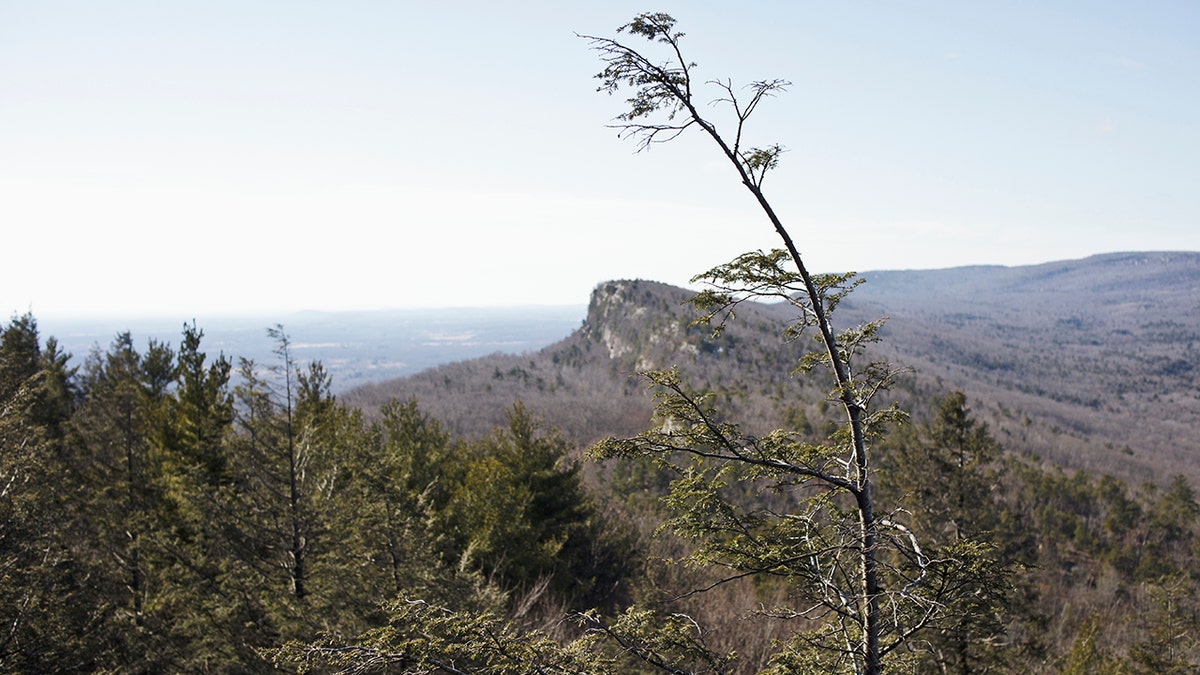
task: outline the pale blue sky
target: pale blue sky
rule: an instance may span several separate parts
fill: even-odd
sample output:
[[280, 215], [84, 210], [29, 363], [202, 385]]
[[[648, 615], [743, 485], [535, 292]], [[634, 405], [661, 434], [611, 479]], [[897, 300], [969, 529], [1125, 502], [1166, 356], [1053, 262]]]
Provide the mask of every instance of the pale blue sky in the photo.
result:
[[793, 88], [762, 110], [752, 138], [790, 149], [766, 187], [814, 270], [831, 271], [1033, 263], [1119, 250], [1200, 250], [1200, 2], [714, 2], [444, 2], [0, 1], [0, 221], [5, 246], [0, 272], [0, 312], [203, 315], [235, 312], [466, 305], [583, 304], [597, 282], [637, 276], [676, 284], [747, 249], [775, 246], [771, 230], [719, 157], [698, 135], [638, 156], [603, 125], [620, 111], [620, 99], [594, 93], [597, 58], [574, 32], [606, 35], [641, 10], [675, 14], [700, 78], [789, 79]]

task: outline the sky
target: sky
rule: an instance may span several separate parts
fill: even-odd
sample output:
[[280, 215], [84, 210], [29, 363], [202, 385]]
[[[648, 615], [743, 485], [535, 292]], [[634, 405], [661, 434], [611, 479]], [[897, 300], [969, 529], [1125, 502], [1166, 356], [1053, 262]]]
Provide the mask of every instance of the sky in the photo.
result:
[[[642, 10], [675, 15], [696, 79], [788, 79], [790, 90], [762, 106], [746, 128], [750, 144], [781, 143], [788, 152], [763, 187], [814, 271], [924, 269], [973, 264], [1019, 265], [1131, 250], [1200, 250], [1200, 3], [1072, 1], [682, 2], [546, 2], [230, 0], [0, 0], [0, 315], [195, 317], [310, 310], [585, 304], [594, 286], [613, 278], [643, 278], [678, 284], [745, 251], [778, 246], [772, 229], [711, 141], [693, 134], [641, 154], [608, 126], [624, 99], [595, 92], [600, 61], [580, 34], [607, 36]], [[729, 129], [721, 108], [706, 108], [720, 128]]]

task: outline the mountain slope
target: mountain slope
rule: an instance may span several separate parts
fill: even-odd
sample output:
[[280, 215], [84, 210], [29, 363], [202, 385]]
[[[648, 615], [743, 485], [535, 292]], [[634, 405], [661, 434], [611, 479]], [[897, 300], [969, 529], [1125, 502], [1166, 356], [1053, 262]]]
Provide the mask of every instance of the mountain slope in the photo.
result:
[[1199, 476], [1200, 394], [1196, 388], [1200, 352], [1200, 253], [1120, 253], [1026, 267], [979, 267], [917, 272], [874, 272], [846, 304], [842, 318], [889, 315], [881, 353], [914, 369], [916, 381], [964, 390], [979, 408], [986, 408], [1010, 448], [1032, 450], [1062, 465], [1115, 472], [1131, 479], [1160, 481], [1171, 472]]
[[[1195, 383], [1200, 364], [1200, 253], [1128, 253], [1022, 267], [971, 267], [926, 271], [882, 271], [863, 274], [866, 282], [843, 303], [834, 319], [838, 326], [888, 316], [882, 342], [873, 354], [910, 369], [890, 395], [918, 415], [932, 398], [953, 388], [966, 392], [977, 415], [988, 421], [1009, 450], [1034, 453], [1063, 466], [1113, 473], [1127, 480], [1163, 482], [1176, 472], [1200, 480], [1200, 396]], [[370, 410], [393, 397], [417, 396], [423, 407], [458, 432], [476, 436], [502, 422], [505, 407], [518, 397], [582, 445], [606, 435], [636, 433], [648, 422], [652, 404], [634, 372], [678, 365], [691, 383], [720, 391], [724, 405], [754, 429], [803, 418], [820, 430], [838, 421], [822, 402], [828, 384], [808, 376], [789, 377], [797, 346], [781, 344], [779, 336], [788, 311], [781, 305], [745, 305], [724, 335], [714, 341], [705, 328], [688, 325], [695, 313], [684, 303], [690, 292], [649, 281], [615, 281], [600, 285], [593, 294], [584, 326], [561, 342], [522, 356], [496, 355], [435, 368], [410, 377], [349, 391], [343, 400]]]

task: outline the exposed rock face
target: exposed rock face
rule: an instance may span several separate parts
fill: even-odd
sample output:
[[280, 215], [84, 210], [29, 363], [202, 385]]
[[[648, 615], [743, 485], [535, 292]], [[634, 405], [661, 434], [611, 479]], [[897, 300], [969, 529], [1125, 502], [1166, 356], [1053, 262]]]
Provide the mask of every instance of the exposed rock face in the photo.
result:
[[695, 313], [686, 302], [691, 296], [691, 292], [656, 282], [641, 280], [618, 280], [603, 283], [593, 291], [584, 330], [605, 346], [611, 359], [635, 371], [668, 368], [681, 362], [693, 362], [700, 353], [708, 332], [706, 327], [692, 325]]

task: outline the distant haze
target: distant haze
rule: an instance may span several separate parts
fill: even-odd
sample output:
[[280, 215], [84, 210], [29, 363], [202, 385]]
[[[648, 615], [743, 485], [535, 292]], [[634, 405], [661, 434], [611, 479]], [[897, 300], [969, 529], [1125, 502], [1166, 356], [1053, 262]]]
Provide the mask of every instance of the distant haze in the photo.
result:
[[[585, 305], [556, 307], [480, 308], [425, 310], [338, 312], [308, 312], [270, 316], [211, 317], [196, 324], [204, 333], [201, 348], [211, 361], [223, 354], [237, 366], [239, 358], [252, 359], [265, 368], [279, 363], [273, 351], [276, 345], [266, 334], [266, 328], [282, 323], [292, 343], [293, 358], [301, 365], [319, 359], [331, 374], [335, 391], [342, 391], [358, 385], [408, 375], [439, 364], [497, 353], [518, 354], [537, 349], [569, 335], [587, 315]], [[105, 350], [118, 332], [129, 331], [139, 351], [152, 339], [177, 346], [184, 321], [145, 317], [137, 319], [62, 319], [38, 320], [42, 337], [54, 336], [65, 351], [74, 354], [73, 364], [81, 365], [95, 346]]]

